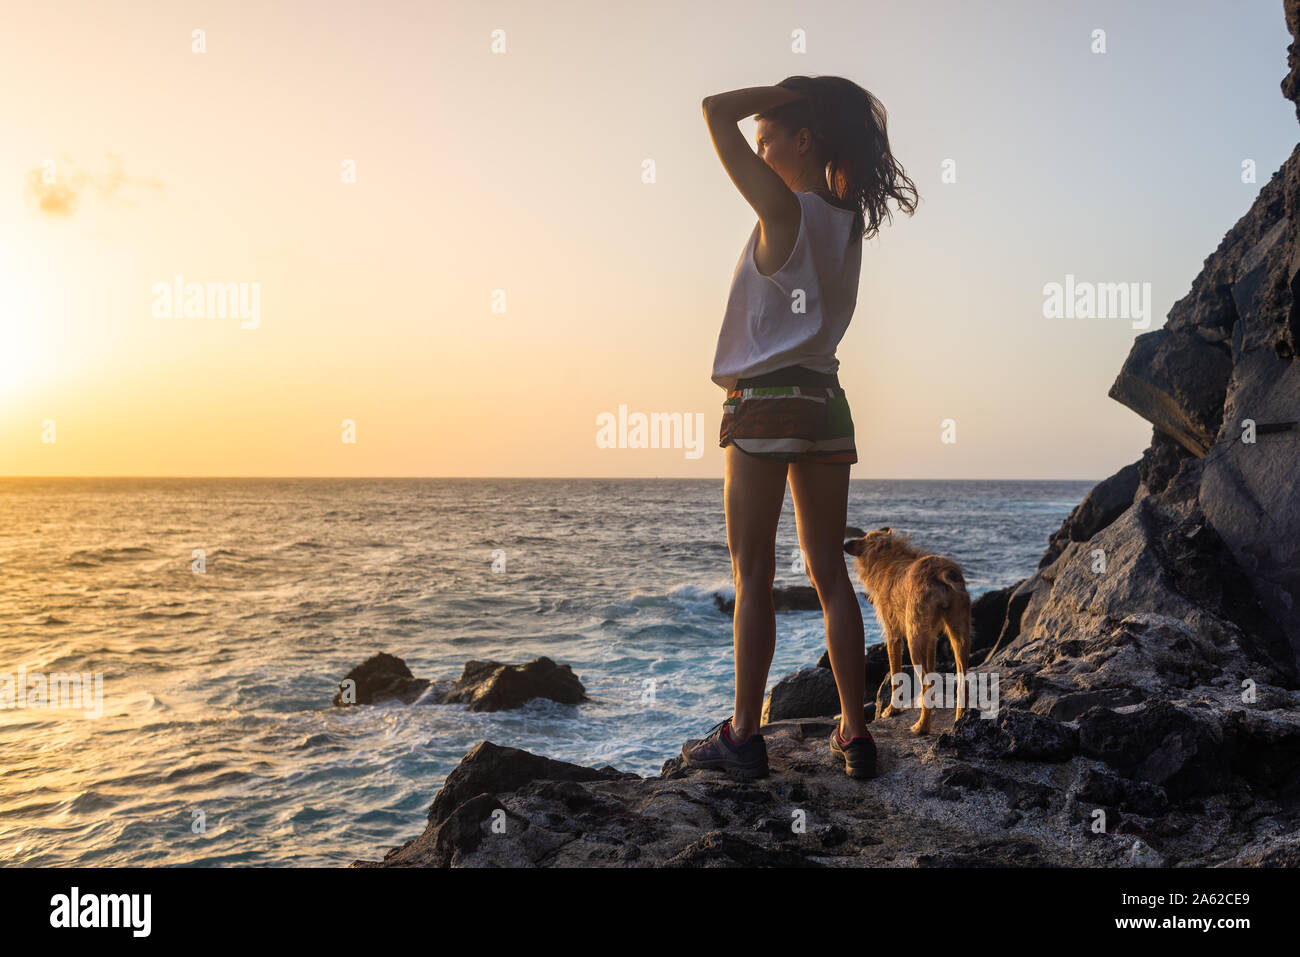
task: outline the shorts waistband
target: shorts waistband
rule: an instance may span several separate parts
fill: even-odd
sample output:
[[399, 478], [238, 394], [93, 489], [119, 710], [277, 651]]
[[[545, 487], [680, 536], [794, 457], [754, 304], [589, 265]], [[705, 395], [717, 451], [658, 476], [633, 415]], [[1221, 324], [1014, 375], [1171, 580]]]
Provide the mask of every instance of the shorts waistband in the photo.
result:
[[754, 377], [738, 378], [736, 389], [758, 388], [776, 386], [801, 386], [839, 388], [838, 374], [829, 374], [817, 372], [798, 365], [793, 365]]

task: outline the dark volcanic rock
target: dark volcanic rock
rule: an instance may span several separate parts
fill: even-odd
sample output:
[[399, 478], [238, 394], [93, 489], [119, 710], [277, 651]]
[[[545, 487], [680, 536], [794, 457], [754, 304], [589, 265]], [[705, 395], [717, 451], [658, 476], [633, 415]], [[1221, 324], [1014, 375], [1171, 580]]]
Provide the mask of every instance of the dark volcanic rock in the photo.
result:
[[1184, 462], [1195, 457], [1179, 443], [1158, 429], [1154, 429], [1150, 446], [1144, 452], [1139, 464], [1140, 487], [1135, 498], [1163, 492], [1180, 470]]
[[1222, 544], [1217, 541], [1183, 487], [1170, 486], [1171, 499], [1144, 498], [1088, 543], [1071, 543], [1053, 565], [1039, 572], [1043, 585], [1034, 591], [1022, 616], [1021, 633], [980, 667], [1000, 673], [1002, 699], [1016, 706], [1046, 711], [1079, 692], [1103, 692], [1148, 701], [1172, 690], [1187, 691], [1203, 685], [1230, 689], [1248, 678], [1258, 683], [1292, 688], [1295, 674], [1278, 628], [1260, 613], [1259, 605]]
[[1163, 788], [1144, 782], [1127, 779], [1102, 768], [1083, 767], [1073, 789], [1076, 799], [1085, 806], [1099, 806], [1121, 810], [1128, 810], [1147, 817], [1154, 817], [1164, 812], [1169, 806], [1168, 796]]
[[[880, 643], [866, 647], [864, 655], [865, 663], [865, 680], [864, 687], [868, 702], [875, 700], [875, 693], [884, 677], [889, 674], [887, 650], [884, 644]], [[832, 675], [829, 652], [823, 651], [815, 667]], [[868, 704], [869, 709], [875, 707]], [[876, 710], [872, 713], [880, 713]]]
[[1300, 120], [1300, 0], [1284, 0], [1284, 9], [1287, 26], [1293, 37], [1292, 43], [1287, 48], [1287, 57], [1288, 75], [1282, 80], [1281, 88], [1284, 96], [1296, 104], [1296, 115]]
[[[868, 784], [848, 778], [825, 746], [831, 722], [782, 721], [764, 727], [773, 775], [760, 781], [745, 782], [669, 762], [660, 778], [643, 778], [580, 767], [485, 743], [470, 752], [437, 794], [423, 835], [389, 852], [381, 862], [358, 861], [354, 866], [410, 867], [577, 866], [630, 867], [797, 867], [887, 865], [941, 854], [1012, 863], [992, 849], [1015, 843], [1020, 856], [1058, 865], [1071, 858], [1072, 832], [1049, 835], [1031, 824], [1009, 839], [999, 819], [1010, 794], [1029, 822], [1045, 821], [1052, 799], [1044, 785], [1006, 775], [989, 777], [988, 793], [972, 793], [956, 804], [942, 796], [926, 796], [936, 767], [945, 768], [948, 760], [939, 756], [923, 767], [912, 736], [884, 727], [875, 735], [883, 756], [880, 776]], [[1086, 843], [1093, 863], [1122, 863], [1129, 844], [1116, 840]]]
[[1134, 780], [1162, 787], [1174, 799], [1222, 792], [1228, 786], [1231, 776], [1231, 748], [1217, 719], [1209, 711], [1178, 707], [1162, 700], [1124, 713], [1098, 707], [1087, 712], [1079, 718], [1079, 750], [1087, 756], [1103, 761]]
[[1257, 790], [1269, 792], [1278, 800], [1294, 805], [1300, 797], [1300, 727], [1284, 712], [1280, 717], [1247, 707], [1229, 711], [1223, 724], [1225, 736], [1231, 745], [1232, 771]]
[[444, 699], [444, 703], [466, 703], [471, 711], [493, 711], [517, 708], [533, 698], [546, 698], [565, 704], [575, 704], [587, 700], [584, 687], [568, 665], [558, 665], [546, 656], [523, 665], [510, 665], [492, 661], [468, 661], [460, 677]]
[[1009, 840], [1004, 839], [982, 843], [964, 852], [955, 853], [944, 850], [931, 854], [916, 855], [912, 863], [916, 868], [970, 868], [1045, 867], [1053, 866], [1043, 859], [1038, 847], [1033, 842], [1015, 839]]
[[805, 668], [786, 676], [774, 685], [765, 703], [762, 718], [764, 723], [784, 719], [837, 715], [840, 710], [838, 691], [833, 674], [826, 668]]
[[1007, 620], [1011, 597], [1022, 582], [1016, 584], [981, 594], [972, 601], [972, 661], [977, 662], [982, 658], [982, 653], [995, 646]]
[[617, 779], [624, 776], [610, 768], [598, 770], [538, 756], [519, 749], [503, 747], [484, 741], [469, 752], [453, 772], [449, 775], [432, 804], [428, 816], [431, 824], [439, 824], [448, 817], [454, 808], [475, 795], [512, 791], [530, 782], [539, 780], [567, 782]]
[[1090, 540], [1095, 534], [1108, 526], [1133, 503], [1139, 484], [1139, 463], [1133, 463], [1095, 486], [1078, 506], [1074, 509], [1049, 541], [1048, 549], [1039, 562], [1039, 568], [1052, 564], [1068, 542], [1085, 542]]
[[[1293, 661], [1300, 661], [1300, 484], [1293, 479], [1300, 471], [1300, 435], [1288, 425], [1300, 418], [1300, 247], [1300, 144], [1260, 191], [1249, 211], [1225, 235], [1183, 297], [1171, 309], [1165, 328], [1138, 338], [1112, 393], [1205, 461], [1196, 489], [1204, 515], [1228, 548], [1258, 596], [1268, 617], [1286, 633]], [[1143, 460], [1156, 479], [1168, 479], [1174, 462], [1157, 462], [1167, 454], [1155, 441]], [[1290, 69], [1282, 88], [1290, 99], [1296, 94], [1295, 41], [1287, 50]], [[1287, 26], [1295, 26], [1296, 4], [1287, 0]], [[1152, 494], [1162, 491], [1145, 473], [1142, 480]], [[1255, 441], [1245, 440], [1254, 422]]]
[[[563, 790], [564, 785], [576, 786], [578, 782], [612, 781], [630, 777], [608, 768], [597, 770], [550, 759], [512, 748], [501, 747], [486, 741], [473, 748], [447, 778], [430, 808], [426, 832], [419, 838], [387, 853], [382, 866], [398, 867], [421, 866], [445, 867], [461, 865], [463, 858], [477, 851], [486, 839], [515, 829], [527, 832], [530, 822], [512, 813], [502, 804], [499, 796], [524, 790], [540, 782], [553, 785], [559, 790], [535, 789], [570, 814], [573, 808], [572, 794]], [[540, 854], [552, 848], [538, 832], [521, 843]], [[531, 842], [534, 837], [541, 839], [540, 849]]]
[[472, 711], [492, 711], [516, 708], [534, 698], [547, 698], [567, 705], [586, 701], [585, 689], [568, 665], [558, 665], [545, 656], [519, 666], [487, 661], [468, 661], [459, 680], [433, 682], [415, 678], [401, 659], [381, 652], [352, 669], [339, 685], [340, 690], [333, 699], [336, 705], [377, 703], [386, 700], [397, 700], [406, 703], [466, 703]]
[[1059, 761], [1069, 759], [1078, 749], [1078, 729], [1044, 716], [1025, 711], [1003, 710], [991, 719], [983, 718], [975, 709], [968, 709], [953, 725], [952, 730], [936, 739], [936, 748], [950, 747], [963, 756], [978, 753], [982, 756], [1035, 761]]
[[1038, 592], [1050, 587], [1046, 582], [1041, 570], [1028, 578], [1008, 587], [1009, 593], [1003, 623], [992, 646], [979, 655], [972, 653], [972, 664], [980, 664], [990, 659], [1000, 648], [1016, 639], [1019, 635], [1024, 613], [1032, 597]]
[[[927, 863], [1131, 867], [1151, 859], [1140, 847], [1156, 845], [1162, 859], [1182, 865], [1243, 865], [1286, 862], [1293, 837], [1297, 770], [1294, 735], [1300, 726], [1300, 695], [1285, 696], [1288, 707], [1264, 713], [1243, 709], [1216, 734], [1214, 712], [1193, 702], [1161, 703], [1143, 717], [1096, 709], [1088, 713], [1082, 729], [1026, 712], [1007, 712], [994, 721], [965, 716], [954, 730], [945, 711], [935, 713], [937, 739], [915, 738], [901, 721], [872, 725], [880, 757], [878, 776], [869, 782], [850, 780], [825, 744], [833, 721], [789, 720], [763, 726], [772, 774], [758, 781], [740, 781], [668, 760], [661, 776], [644, 778], [569, 764], [484, 742], [470, 752], [437, 793], [423, 835], [387, 853], [381, 862], [358, 861], [354, 866], [411, 867], [897, 866]], [[1093, 808], [1108, 809], [1108, 833], [1091, 833]], [[1267, 802], [1252, 810], [1245, 784], [1266, 794]]]
[[352, 669], [339, 684], [340, 691], [333, 698], [334, 705], [371, 704], [386, 700], [399, 700], [409, 705], [418, 698], [431, 686], [427, 679], [416, 679], [401, 658], [385, 653], [378, 653]]
[[711, 831], [664, 862], [662, 866], [673, 868], [688, 868], [818, 867], [823, 866], [797, 849], [759, 845], [722, 831]]
[[[1230, 232], [1205, 267], [1230, 286], [1237, 317], [1230, 341], [1233, 365], [1214, 451], [1207, 456], [1199, 493], [1201, 507], [1257, 593], [1269, 617], [1284, 627], [1294, 658], [1300, 659], [1300, 482], [1300, 435], [1286, 424], [1300, 420], [1300, 363], [1296, 358], [1300, 314], [1300, 247], [1297, 243], [1297, 223], [1300, 219], [1300, 149], [1299, 145], [1284, 165], [1261, 191], [1252, 209]], [[1255, 442], [1248, 441], [1248, 422], [1255, 423]]]
[[1212, 446], [1221, 421], [1225, 391], [1232, 368], [1231, 353], [1225, 344], [1208, 342], [1198, 335], [1161, 329], [1137, 337], [1132, 350], [1110, 391], [1110, 396], [1132, 409], [1199, 456], [1204, 456]]
[[1034, 700], [1031, 709], [1034, 713], [1044, 715], [1057, 721], [1073, 722], [1086, 711], [1096, 707], [1118, 708], [1146, 701], [1144, 694], [1132, 688], [1119, 687], [1115, 688], [1103, 688], [1091, 691], [1071, 692], [1063, 691], [1058, 694], [1046, 689], [1040, 692]]

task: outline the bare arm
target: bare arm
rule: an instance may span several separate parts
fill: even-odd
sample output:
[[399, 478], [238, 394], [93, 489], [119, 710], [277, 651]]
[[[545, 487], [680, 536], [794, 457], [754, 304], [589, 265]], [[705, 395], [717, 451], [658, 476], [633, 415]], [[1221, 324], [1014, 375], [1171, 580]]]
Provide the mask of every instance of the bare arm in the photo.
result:
[[739, 89], [706, 97], [701, 104], [711, 139], [719, 158], [735, 186], [756, 213], [765, 232], [794, 223], [796, 228], [800, 211], [798, 200], [777, 173], [753, 151], [737, 126], [739, 120], [801, 98], [806, 94], [778, 86], [765, 86]]
[[704, 106], [707, 113], [710, 108], [726, 122], [735, 123], [742, 119], [803, 98], [805, 94], [781, 86], [773, 85], [738, 89], [704, 98]]

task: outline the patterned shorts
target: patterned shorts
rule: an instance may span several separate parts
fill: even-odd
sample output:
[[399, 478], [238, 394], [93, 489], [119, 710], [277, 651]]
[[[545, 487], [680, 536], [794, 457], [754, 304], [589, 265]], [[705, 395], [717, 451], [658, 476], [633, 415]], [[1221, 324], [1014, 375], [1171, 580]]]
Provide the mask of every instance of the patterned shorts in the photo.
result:
[[757, 457], [789, 462], [808, 461], [852, 464], [858, 461], [854, 439], [854, 430], [848, 402], [836, 376], [819, 374], [795, 365], [757, 377], [739, 380], [724, 400], [719, 446], [733, 444], [743, 451]]

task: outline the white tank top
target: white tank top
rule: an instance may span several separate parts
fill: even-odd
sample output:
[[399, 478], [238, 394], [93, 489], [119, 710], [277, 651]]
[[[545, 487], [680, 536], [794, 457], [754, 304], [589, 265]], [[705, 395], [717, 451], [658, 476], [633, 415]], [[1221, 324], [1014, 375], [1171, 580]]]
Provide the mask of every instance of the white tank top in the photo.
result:
[[760, 274], [753, 259], [760, 228], [757, 221], [735, 269], [713, 364], [712, 381], [730, 391], [739, 378], [759, 375], [796, 364], [827, 375], [839, 371], [835, 351], [847, 328], [855, 309], [860, 271], [862, 242], [852, 237], [855, 212], [832, 205], [814, 192], [795, 192], [802, 210], [796, 242], [786, 263], [768, 277]]

